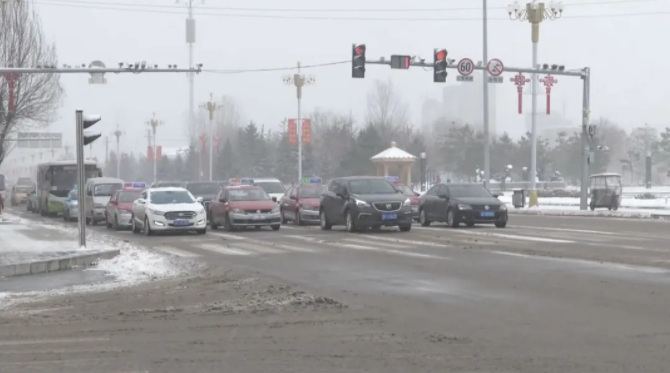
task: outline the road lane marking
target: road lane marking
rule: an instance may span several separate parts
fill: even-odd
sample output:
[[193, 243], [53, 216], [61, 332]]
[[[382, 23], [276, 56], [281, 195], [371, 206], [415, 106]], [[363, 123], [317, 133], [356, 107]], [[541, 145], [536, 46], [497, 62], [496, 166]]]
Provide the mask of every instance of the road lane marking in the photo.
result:
[[[407, 246], [405, 245], [394, 244], [385, 242], [376, 242], [373, 244], [383, 247], [397, 249], [407, 249]], [[350, 242], [356, 244], [369, 244], [370, 242], [360, 239], [346, 238], [342, 240], [348, 242]]]
[[271, 254], [275, 254], [284, 253], [284, 251], [271, 248], [265, 245], [260, 244], [255, 242], [253, 243], [245, 242], [247, 243], [243, 243], [239, 242], [241, 243], [235, 243], [235, 246], [244, 249], [251, 251], [255, 251], [265, 253]]
[[530, 230], [536, 229], [554, 231], [570, 232], [581, 233], [593, 234], [614, 235], [620, 235], [619, 233], [604, 231], [585, 230], [579, 229], [557, 228], [544, 227], [530, 226], [518, 226], [509, 226], [508, 227], [517, 229]]
[[456, 233], [467, 234], [478, 236], [488, 237], [495, 237], [520, 240], [540, 242], [555, 243], [576, 243], [575, 241], [556, 239], [545, 238], [532, 236], [524, 236], [504, 234], [492, 233], [483, 233], [465, 230], [459, 230], [455, 229], [450, 232]]
[[214, 235], [226, 238], [233, 240], [244, 240], [247, 238], [246, 237], [230, 234], [219, 232], [211, 231], [210, 229], [210, 234], [214, 234]]
[[321, 250], [314, 249], [310, 248], [306, 248], [297, 246], [280, 244], [275, 244], [274, 246], [288, 251], [305, 252], [316, 252]]
[[152, 248], [154, 249], [164, 253], [170, 255], [181, 257], [199, 257], [200, 255], [198, 254], [168, 246], [156, 246]]
[[227, 247], [223, 247], [218, 245], [206, 244], [202, 244], [198, 245], [195, 245], [195, 247], [212, 252], [227, 255], [233, 255], [246, 256], [253, 255], [252, 253], [245, 251]]
[[92, 342], [107, 342], [111, 339], [102, 337], [92, 337], [90, 338], [73, 338], [51, 339], [22, 340], [10, 340], [0, 341], [0, 346], [15, 346], [37, 344], [52, 344], [69, 343]]
[[[365, 251], [373, 251], [412, 257], [436, 259], [450, 260], [451, 258], [427, 254], [392, 249], [388, 249], [379, 247], [355, 244], [342, 243], [322, 240], [313, 237], [293, 236], [292, 237], [325, 245], [334, 246], [338, 248], [347, 248]], [[363, 243], [369, 244], [366, 240], [344, 239], [346, 240], [354, 242], [354, 240]], [[380, 246], [385, 243], [372, 243]], [[392, 245], [396, 247], [400, 245]], [[374, 239], [379, 238], [375, 236]]]

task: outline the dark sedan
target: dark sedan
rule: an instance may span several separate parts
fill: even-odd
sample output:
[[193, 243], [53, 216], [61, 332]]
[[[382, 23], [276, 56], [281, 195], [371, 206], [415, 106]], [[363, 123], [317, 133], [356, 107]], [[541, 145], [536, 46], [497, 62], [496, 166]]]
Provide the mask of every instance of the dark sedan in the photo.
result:
[[507, 206], [481, 184], [439, 184], [434, 186], [420, 198], [419, 214], [421, 225], [427, 226], [434, 222], [445, 222], [452, 227], [458, 227], [462, 222], [470, 227], [476, 224], [494, 224], [499, 228], [505, 228], [508, 220]]

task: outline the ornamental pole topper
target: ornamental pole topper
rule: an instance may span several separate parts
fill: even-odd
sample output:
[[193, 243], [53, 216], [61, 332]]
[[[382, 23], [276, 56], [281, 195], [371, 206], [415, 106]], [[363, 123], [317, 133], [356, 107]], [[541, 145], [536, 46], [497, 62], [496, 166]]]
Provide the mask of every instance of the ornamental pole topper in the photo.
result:
[[554, 77], [550, 75], [548, 75], [543, 78], [539, 78], [539, 81], [543, 83], [545, 87], [546, 93], [546, 112], [548, 116], [550, 113], [550, 109], [551, 105], [550, 104], [551, 90], [554, 84], [558, 83], [558, 80]]
[[521, 73], [516, 74], [513, 78], [510, 78], [510, 81], [514, 83], [517, 87], [518, 95], [518, 113], [522, 115], [523, 109], [522, 111], [523, 93], [523, 87], [526, 85], [524, 84], [531, 81], [527, 78]]

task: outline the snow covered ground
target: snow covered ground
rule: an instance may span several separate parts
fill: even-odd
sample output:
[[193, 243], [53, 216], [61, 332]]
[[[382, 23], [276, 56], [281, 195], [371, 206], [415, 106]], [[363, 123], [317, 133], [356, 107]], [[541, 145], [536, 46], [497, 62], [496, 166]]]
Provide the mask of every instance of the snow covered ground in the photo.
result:
[[609, 216], [614, 217], [649, 218], [670, 217], [670, 210], [657, 209], [621, 208], [616, 211], [610, 211], [606, 209], [597, 209], [594, 211], [581, 211], [578, 206], [560, 206], [542, 205], [533, 208], [527, 207], [519, 209], [514, 208], [511, 203], [507, 203], [508, 211], [512, 214], [516, 213], [523, 214], [538, 214], [576, 216]]
[[[69, 236], [69, 240], [63, 240], [58, 244], [49, 246], [36, 240], [32, 243], [25, 235], [20, 244], [33, 254], [40, 252], [50, 254], [65, 251], [69, 253], [79, 250], [103, 250], [120, 249], [120, 255], [112, 259], [102, 260], [94, 267], [85, 270], [88, 271], [99, 271], [103, 273], [103, 280], [97, 283], [82, 285], [76, 285], [54, 290], [19, 293], [2, 292], [0, 285], [0, 310], [13, 304], [43, 299], [47, 297], [78, 292], [91, 292], [108, 290], [178, 276], [185, 273], [192, 273], [202, 267], [202, 264], [156, 253], [127, 243], [114, 240], [107, 236], [88, 233], [87, 238], [87, 249], [77, 249], [75, 240], [78, 229], [56, 224], [41, 224], [30, 220], [30, 229], [39, 229], [47, 231], [57, 230], [62, 235]], [[24, 222], [18, 217], [3, 213], [2, 218]], [[14, 224], [5, 226], [14, 229], [21, 226]], [[3, 238], [6, 232], [2, 230], [0, 234]]]
[[[624, 195], [621, 202], [620, 208], [645, 210], [649, 209], [658, 210], [666, 210], [670, 211], [670, 194], [668, 198], [646, 199], [639, 199], [628, 197]], [[579, 206], [580, 202], [579, 198], [538, 197], [538, 202], [540, 206]], [[499, 197], [500, 200], [510, 204], [512, 203], [512, 192], [506, 192], [504, 195]]]

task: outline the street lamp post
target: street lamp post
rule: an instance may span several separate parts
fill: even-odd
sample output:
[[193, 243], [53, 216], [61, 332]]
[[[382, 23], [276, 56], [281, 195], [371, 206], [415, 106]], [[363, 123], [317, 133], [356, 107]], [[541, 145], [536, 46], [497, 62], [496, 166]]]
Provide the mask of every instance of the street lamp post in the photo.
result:
[[120, 150], [120, 137], [124, 135], [125, 133], [126, 132], [120, 130], [117, 125], [117, 129], [113, 132], [112, 131], [112, 135], [116, 137], [116, 172], [117, 178], [120, 178], [120, 161], [121, 157]]
[[213, 156], [214, 124], [214, 115], [215, 111], [221, 108], [222, 106], [216, 103], [213, 97], [213, 93], [210, 93], [210, 101], [205, 103], [200, 106], [207, 110], [209, 115], [209, 176], [209, 181], [213, 181]]
[[292, 76], [286, 76], [283, 80], [286, 85], [293, 85], [296, 87], [297, 99], [297, 117], [298, 150], [298, 180], [302, 180], [302, 166], [303, 162], [302, 149], [302, 125], [301, 110], [302, 88], [306, 85], [312, 85], [316, 83], [315, 78], [310, 76], [308, 77], [300, 73], [301, 63], [298, 61], [297, 66], [298, 71]]
[[[533, 69], [538, 69], [538, 55], [539, 27], [541, 22], [546, 19], [555, 20], [561, 17], [564, 8], [561, 2], [550, 1], [548, 4], [534, 0], [526, 5], [524, 10], [517, 0], [506, 8], [511, 20], [528, 21], [531, 25], [532, 55], [532, 65]], [[538, 80], [537, 73], [533, 72], [531, 78], [532, 111], [531, 114], [531, 156], [529, 206], [537, 206], [537, 193], [536, 188], [537, 166], [537, 86]]]
[[153, 181], [155, 185], [158, 181], [157, 178], [157, 159], [156, 136], [156, 127], [165, 123], [157, 119], [154, 111], [153, 118], [145, 123], [150, 126], [152, 130], [153, 154]]
[[426, 183], [427, 183], [426, 178], [426, 170], [427, 156], [426, 152], [421, 152], [420, 155], [420, 179], [421, 185], [420, 189], [422, 192], [426, 191], [427, 186]]

